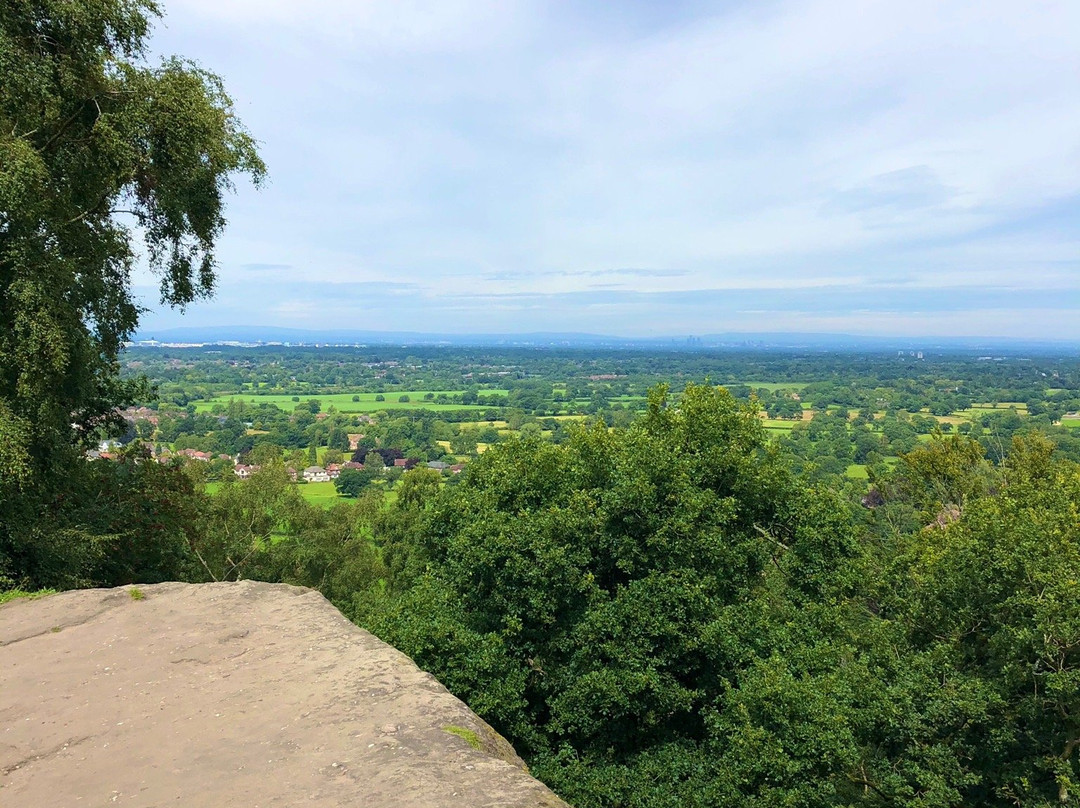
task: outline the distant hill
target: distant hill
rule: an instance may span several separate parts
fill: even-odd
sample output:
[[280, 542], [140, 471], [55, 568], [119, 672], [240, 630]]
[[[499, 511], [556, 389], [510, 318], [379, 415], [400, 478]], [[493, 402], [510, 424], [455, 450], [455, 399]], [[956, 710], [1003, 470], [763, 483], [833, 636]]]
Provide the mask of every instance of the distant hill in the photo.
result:
[[342, 329], [305, 329], [244, 325], [240, 326], [184, 327], [158, 330], [144, 329], [135, 336], [134, 342], [250, 344], [286, 343], [293, 345], [333, 344], [521, 347], [698, 350], [716, 350], [907, 351], [1069, 352], [1080, 350], [1080, 341], [1014, 339], [995, 337], [929, 337], [852, 335], [848, 334], [779, 332], [745, 333], [732, 332], [700, 335], [677, 335], [657, 337], [624, 337], [583, 333], [538, 332], [514, 334], [395, 332]]

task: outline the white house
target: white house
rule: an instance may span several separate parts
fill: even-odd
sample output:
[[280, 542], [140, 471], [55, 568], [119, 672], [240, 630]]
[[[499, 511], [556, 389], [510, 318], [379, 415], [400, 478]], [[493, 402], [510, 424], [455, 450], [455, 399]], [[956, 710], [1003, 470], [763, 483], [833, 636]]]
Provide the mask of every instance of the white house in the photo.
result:
[[327, 482], [331, 479], [328, 473], [324, 468], [317, 466], [311, 466], [303, 470], [303, 478], [308, 482]]

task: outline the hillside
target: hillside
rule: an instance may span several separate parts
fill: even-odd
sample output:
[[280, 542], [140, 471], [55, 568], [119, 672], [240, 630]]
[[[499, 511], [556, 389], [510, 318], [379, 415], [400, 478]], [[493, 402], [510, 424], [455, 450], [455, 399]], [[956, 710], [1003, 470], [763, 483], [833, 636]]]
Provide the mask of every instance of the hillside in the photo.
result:
[[242, 583], [192, 585], [171, 583], [135, 588], [72, 591], [37, 600], [19, 600], [0, 607], [0, 802], [7, 808], [48, 805], [321, 806], [559, 806], [564, 804], [529, 775], [509, 744], [407, 657], [350, 623], [317, 592], [285, 585]]

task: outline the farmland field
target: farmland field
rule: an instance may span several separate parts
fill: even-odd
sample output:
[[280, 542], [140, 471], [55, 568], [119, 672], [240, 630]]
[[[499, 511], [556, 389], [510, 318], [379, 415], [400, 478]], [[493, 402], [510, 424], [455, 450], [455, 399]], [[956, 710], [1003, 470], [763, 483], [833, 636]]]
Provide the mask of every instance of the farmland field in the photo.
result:
[[799, 421], [794, 420], [762, 418], [762, 421], [766, 429], [771, 430], [787, 432], [791, 431]]
[[1014, 408], [1021, 414], [1027, 414], [1027, 404], [1022, 402], [1011, 402], [1009, 403], [1000, 403], [996, 406], [988, 403], [978, 403], [967, 409], [957, 411], [954, 415], [970, 419], [982, 417], [984, 415], [1005, 411]]
[[[490, 405], [476, 404], [444, 404], [423, 400], [429, 393], [436, 396], [441, 394], [452, 395], [455, 391], [421, 391], [390, 391], [382, 394], [372, 393], [307, 394], [300, 396], [269, 394], [226, 394], [192, 402], [198, 412], [208, 412], [216, 405], [226, 405], [234, 401], [253, 405], [272, 404], [286, 411], [292, 411], [299, 403], [314, 399], [319, 401], [323, 410], [332, 405], [341, 413], [368, 413], [372, 412], [411, 409], [427, 409], [439, 411], [450, 411], [470, 409], [483, 409]], [[502, 389], [480, 391], [480, 395], [507, 395], [508, 390]], [[402, 403], [399, 399], [402, 395], [409, 396], [409, 401]], [[376, 401], [376, 395], [382, 395], [385, 401]], [[355, 396], [359, 401], [352, 401]]]
[[[303, 483], [297, 485], [299, 492], [307, 502], [325, 508], [329, 508], [336, 504], [350, 501], [349, 499], [338, 494], [333, 482], [325, 482]], [[207, 482], [205, 488], [206, 492], [212, 496], [217, 494], [223, 486], [223, 482]], [[396, 497], [396, 491], [391, 490], [387, 492], [387, 505]], [[380, 481], [375, 485], [386, 485]]]

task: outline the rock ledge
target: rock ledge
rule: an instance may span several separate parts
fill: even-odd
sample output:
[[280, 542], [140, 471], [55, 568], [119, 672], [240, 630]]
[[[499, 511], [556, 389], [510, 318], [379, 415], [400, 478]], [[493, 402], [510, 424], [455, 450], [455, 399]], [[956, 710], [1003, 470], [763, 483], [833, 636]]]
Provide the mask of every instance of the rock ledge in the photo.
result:
[[529, 775], [509, 744], [407, 657], [349, 622], [317, 592], [291, 586], [243, 582], [205, 585], [169, 584], [64, 593], [37, 600], [15, 601], [0, 607], [0, 803], [6, 808], [50, 806], [362, 806], [366, 808], [566, 805]]

